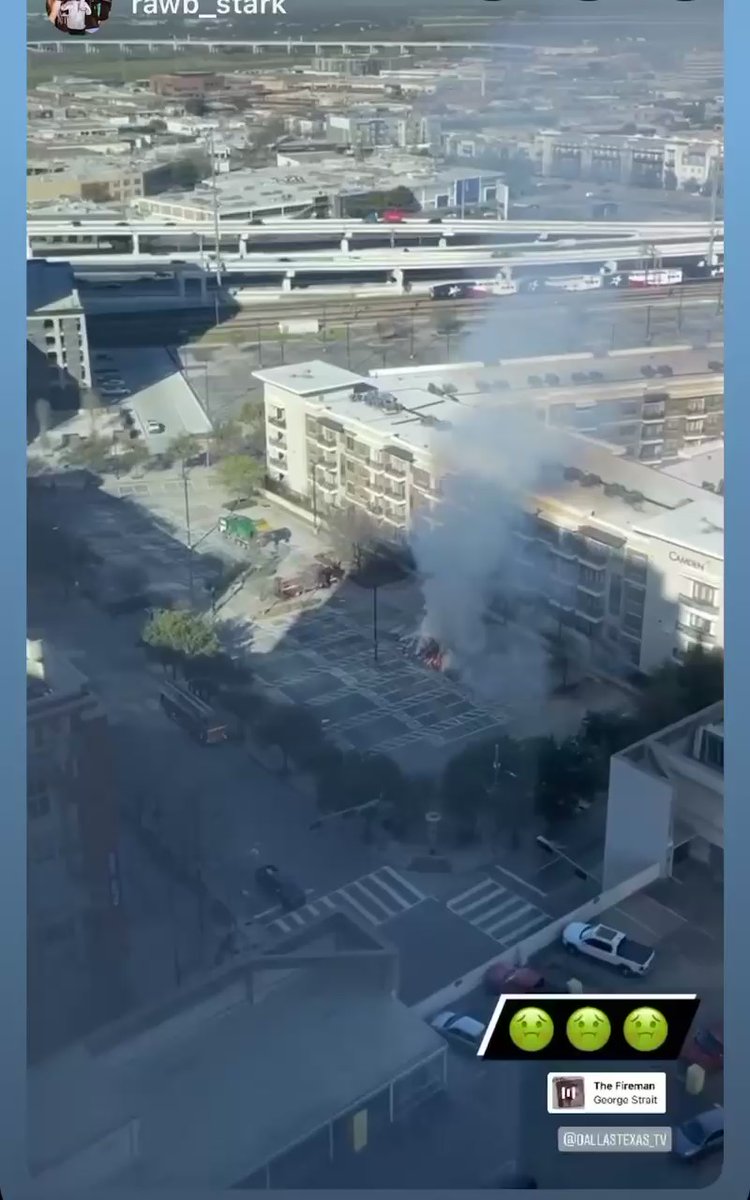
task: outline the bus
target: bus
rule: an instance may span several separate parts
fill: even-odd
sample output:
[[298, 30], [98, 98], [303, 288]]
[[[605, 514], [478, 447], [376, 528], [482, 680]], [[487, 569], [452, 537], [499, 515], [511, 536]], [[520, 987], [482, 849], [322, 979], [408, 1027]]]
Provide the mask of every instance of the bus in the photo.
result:
[[165, 683], [162, 688], [160, 699], [161, 706], [167, 716], [203, 745], [217, 744], [229, 741], [228, 722], [216, 714], [210, 705], [196, 695], [176, 684]]

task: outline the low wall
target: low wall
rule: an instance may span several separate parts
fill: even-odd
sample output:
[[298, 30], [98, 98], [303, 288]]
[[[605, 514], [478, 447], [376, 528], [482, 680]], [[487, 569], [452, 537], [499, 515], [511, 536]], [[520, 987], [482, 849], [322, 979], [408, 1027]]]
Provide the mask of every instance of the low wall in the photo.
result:
[[442, 1008], [452, 1008], [456, 1002], [479, 986], [487, 969], [499, 962], [523, 965], [535, 954], [557, 940], [568, 923], [575, 921], [587, 922], [647, 886], [661, 875], [659, 864], [654, 864], [639, 873], [584, 903], [577, 909], [554, 921], [515, 946], [507, 948], [437, 992], [413, 1005], [411, 1009], [423, 1018]]

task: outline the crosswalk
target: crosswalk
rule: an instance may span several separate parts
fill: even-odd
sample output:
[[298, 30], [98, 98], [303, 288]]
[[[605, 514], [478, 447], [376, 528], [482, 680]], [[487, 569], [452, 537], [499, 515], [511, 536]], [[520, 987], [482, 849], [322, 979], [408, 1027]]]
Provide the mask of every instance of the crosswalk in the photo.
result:
[[449, 901], [446, 906], [452, 912], [504, 947], [512, 946], [550, 922], [548, 914], [491, 878], [487, 878]]
[[266, 928], [285, 934], [294, 933], [334, 911], [347, 910], [354, 913], [356, 917], [376, 927], [413, 908], [428, 897], [389, 866], [384, 866], [294, 911], [272, 919], [266, 923]]

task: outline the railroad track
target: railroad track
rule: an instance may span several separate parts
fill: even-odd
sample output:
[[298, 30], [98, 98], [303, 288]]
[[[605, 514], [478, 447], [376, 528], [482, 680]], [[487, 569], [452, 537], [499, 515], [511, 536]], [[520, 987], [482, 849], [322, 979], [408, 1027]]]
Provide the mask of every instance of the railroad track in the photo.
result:
[[[421, 316], [448, 311], [469, 315], [498, 312], [518, 299], [531, 301], [529, 309], [557, 308], [565, 303], [583, 307], [588, 298], [589, 311], [607, 312], [621, 307], [646, 306], [650, 303], [678, 307], [720, 298], [720, 283], [689, 285], [679, 289], [661, 288], [612, 291], [610, 299], [590, 299], [601, 292], [562, 293], [513, 297], [498, 297], [495, 305], [491, 300], [474, 298], [433, 300], [429, 297], [396, 296], [324, 301], [320, 298], [268, 300], [258, 302], [264, 307], [220, 308], [219, 315], [225, 317], [221, 324], [213, 327], [218, 332], [226, 328], [275, 326], [285, 318], [316, 317], [325, 325], [345, 324], [408, 316]], [[160, 312], [89, 314], [87, 320], [95, 329], [97, 324], [146, 321], [152, 326], [155, 319], [179, 324], [187, 331], [196, 327], [205, 328], [206, 319], [215, 313], [210, 306], [192, 310], [167, 310]]]

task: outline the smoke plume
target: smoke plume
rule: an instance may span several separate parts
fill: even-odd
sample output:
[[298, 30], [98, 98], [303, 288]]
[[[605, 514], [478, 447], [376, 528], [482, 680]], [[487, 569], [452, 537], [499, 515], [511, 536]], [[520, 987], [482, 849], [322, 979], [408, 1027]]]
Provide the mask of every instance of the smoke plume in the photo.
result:
[[[523, 639], [511, 625], [503, 638], [497, 619], [490, 621], [500, 598], [511, 599], [519, 594], [518, 548], [514, 532], [528, 495], [541, 487], [554, 467], [548, 428], [544, 430], [533, 412], [513, 409], [503, 402], [495, 407], [490, 396], [484, 406], [464, 411], [465, 417], [437, 438], [436, 471], [441, 480], [441, 499], [429, 518], [417, 519], [410, 542], [422, 580], [424, 603], [423, 637], [434, 637], [446, 654], [446, 665], [453, 667], [478, 692], [495, 699], [524, 690], [526, 694], [547, 691], [546, 654], [537, 639]], [[546, 567], [540, 563], [536, 589], [543, 590]]]

